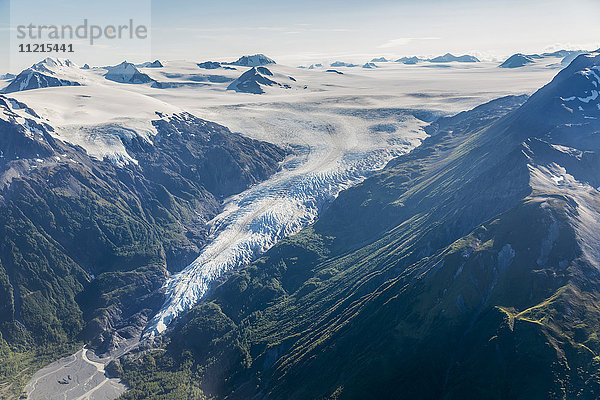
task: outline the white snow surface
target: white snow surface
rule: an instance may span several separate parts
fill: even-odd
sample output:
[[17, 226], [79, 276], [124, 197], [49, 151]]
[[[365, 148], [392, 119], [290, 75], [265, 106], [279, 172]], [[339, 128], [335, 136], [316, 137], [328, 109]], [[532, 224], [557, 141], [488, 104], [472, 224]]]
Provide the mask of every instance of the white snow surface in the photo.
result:
[[[156, 130], [151, 121], [160, 119], [157, 112], [167, 115], [183, 112], [179, 108], [144, 95], [111, 86], [90, 85], [84, 86], [55, 87], [14, 93], [11, 96], [26, 104], [37, 112], [40, 117], [55, 128], [54, 137], [84, 148], [90, 156], [101, 160], [106, 158], [120, 165], [136, 162], [127, 152], [122, 142], [129, 137], [140, 136], [149, 141], [156, 135]], [[48, 102], [46, 98], [51, 98], [53, 102]]]
[[[496, 63], [453, 64], [446, 68], [386, 63], [374, 70], [340, 67], [342, 75], [327, 73], [321, 69], [299, 69], [276, 64], [267, 66], [273, 73], [294, 77], [297, 82], [292, 90], [265, 86], [265, 94], [259, 95], [227, 91], [227, 86], [249, 68], [204, 70], [197, 67], [196, 62], [165, 61], [162, 68], [144, 68], [143, 72], [159, 83], [167, 83], [168, 90], [146, 85], [126, 85], [104, 79], [105, 68], [78, 69], [77, 74], [85, 74], [85, 86], [46, 88], [15, 93], [9, 95], [28, 105], [56, 130], [55, 135], [61, 139], [81, 146], [90, 154], [99, 158], [107, 157], [119, 164], [135, 162], [127, 153], [122, 141], [125, 135], [141, 135], [151, 141], [155, 133], [151, 121], [159, 118], [156, 112], [168, 115], [185, 111], [204, 119], [219, 123], [252, 138], [267, 141], [291, 150], [280, 171], [269, 179], [225, 201], [222, 212], [210, 222], [210, 237], [208, 243], [191, 265], [169, 278], [165, 285], [166, 296], [164, 305], [147, 327], [146, 338], [162, 333], [172, 321], [199, 302], [215, 279], [254, 260], [283, 238], [299, 231], [317, 218], [320, 210], [344, 189], [360, 182], [398, 155], [410, 151], [427, 136], [421, 128], [427, 123], [415, 117], [425, 118], [434, 114], [454, 114], [503, 95], [531, 93], [549, 81], [557, 71], [542, 65], [513, 70], [498, 69]], [[420, 110], [422, 115], [409, 111]]]

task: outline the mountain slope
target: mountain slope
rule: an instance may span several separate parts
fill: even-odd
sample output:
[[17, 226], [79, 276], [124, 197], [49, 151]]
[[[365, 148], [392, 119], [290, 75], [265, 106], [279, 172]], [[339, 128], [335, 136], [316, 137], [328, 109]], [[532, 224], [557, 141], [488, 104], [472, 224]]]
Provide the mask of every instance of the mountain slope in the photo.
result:
[[242, 191], [277, 171], [285, 153], [275, 146], [231, 133], [227, 128], [183, 113], [155, 118], [156, 135], [149, 141], [144, 135], [131, 135], [122, 139], [127, 153], [136, 157], [137, 163], [121, 164], [91, 156], [82, 148], [60, 140], [54, 129], [25, 104], [6, 97], [0, 97], [0, 280], [0, 353], [0, 379], [4, 381], [18, 376], [25, 366], [46, 361], [71, 350], [74, 344], [83, 339], [104, 352], [135, 335], [163, 302], [159, 291], [169, 271], [180, 270], [194, 258], [207, 236], [206, 222], [219, 212], [222, 198]]
[[125, 360], [125, 378], [133, 390], [123, 398], [144, 398], [144, 391], [156, 385], [226, 398], [306, 399], [311, 398], [357, 399], [362, 398], [453, 399], [476, 398], [597, 398], [600, 392], [597, 370], [600, 345], [596, 334], [600, 315], [599, 290], [600, 202], [598, 188], [600, 110], [594, 92], [600, 54], [581, 56], [529, 99], [514, 97], [502, 98], [451, 118], [442, 119], [428, 127], [432, 136], [413, 152], [390, 163], [383, 172], [342, 193], [314, 226], [272, 248], [263, 258], [226, 280], [174, 330], [166, 352]]

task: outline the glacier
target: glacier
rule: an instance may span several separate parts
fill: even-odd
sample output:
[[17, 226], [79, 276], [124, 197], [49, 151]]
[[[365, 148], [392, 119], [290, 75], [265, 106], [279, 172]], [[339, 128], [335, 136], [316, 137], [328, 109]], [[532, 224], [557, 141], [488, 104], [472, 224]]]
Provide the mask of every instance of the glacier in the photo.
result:
[[406, 153], [419, 144], [426, 135], [420, 128], [425, 123], [410, 115], [405, 115], [398, 131], [382, 134], [358, 133], [346, 124], [315, 124], [315, 131], [321, 130], [318, 140], [312, 135], [311, 145], [296, 147], [296, 151], [284, 161], [280, 171], [268, 180], [226, 200], [222, 212], [209, 223], [210, 231], [208, 244], [191, 264], [180, 272], [169, 277], [163, 288], [165, 292], [165, 301], [161, 309], [149, 322], [143, 335], [143, 339], [151, 339], [163, 333], [172, 321], [196, 305], [208, 291], [212, 282], [229, 272], [246, 265], [268, 250], [283, 238], [294, 234], [316, 220], [320, 211], [344, 189], [357, 184], [376, 171], [382, 168], [393, 158]]

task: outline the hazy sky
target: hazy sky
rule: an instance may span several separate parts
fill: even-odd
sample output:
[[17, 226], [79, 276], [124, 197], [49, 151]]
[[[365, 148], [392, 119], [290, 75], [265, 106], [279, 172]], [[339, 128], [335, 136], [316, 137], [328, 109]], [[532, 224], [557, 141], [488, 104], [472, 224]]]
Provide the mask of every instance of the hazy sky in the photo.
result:
[[3, 18], [0, 34], [4, 53], [3, 70], [21, 68], [44, 56], [36, 55], [27, 57], [16, 52], [15, 25], [24, 23], [47, 24], [81, 23], [84, 18], [99, 25], [116, 24], [133, 19], [151, 27], [151, 39], [143, 41], [101, 41], [98, 45], [90, 46], [84, 41], [76, 41], [76, 52], [68, 57], [81, 64], [101, 65], [112, 64], [126, 59], [137, 62], [151, 58], [203, 60], [233, 59], [243, 54], [262, 52], [280, 62], [293, 65], [312, 62], [337, 60], [363, 62], [375, 56], [398, 57], [408, 55], [438, 55], [446, 52], [474, 54], [484, 59], [501, 58], [516, 52], [537, 52], [555, 48], [600, 48], [600, 0], [421, 0], [417, 1], [355, 0], [320, 0], [286, 1], [265, 0], [191, 1], [112, 0], [96, 1], [55, 0], [51, 2], [38, 0], [0, 0], [0, 12]]

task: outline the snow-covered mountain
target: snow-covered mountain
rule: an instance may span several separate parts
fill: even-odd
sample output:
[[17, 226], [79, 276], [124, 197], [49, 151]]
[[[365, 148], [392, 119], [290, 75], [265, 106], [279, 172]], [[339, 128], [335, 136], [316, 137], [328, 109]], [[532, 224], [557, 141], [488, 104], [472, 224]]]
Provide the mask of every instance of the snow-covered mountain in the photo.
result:
[[220, 68], [228, 70], [236, 70], [234, 69], [236, 68], [230, 67], [225, 64], [220, 63], [220, 62], [207, 61], [205, 62], [199, 63], [197, 64], [199, 68], [212, 70], [213, 69], [220, 69]]
[[59, 86], [80, 86], [82, 75], [78, 72], [79, 68], [71, 61], [50, 57], [33, 65], [29, 68], [22, 71], [2, 92], [9, 93], [20, 91]]
[[141, 64], [138, 64], [137, 67], [142, 68], [162, 68], [163, 66], [163, 64], [158, 60], [156, 60], [152, 62], [145, 62]]
[[43, 73], [53, 74], [56, 73], [62, 69], [77, 68], [77, 65], [68, 59], [63, 59], [49, 57], [45, 59], [33, 65], [32, 65], [31, 69]]
[[580, 50], [560, 50], [552, 52], [547, 52], [539, 54], [535, 53], [531, 54], [516, 53], [505, 60], [499, 67], [504, 68], [520, 68], [525, 66], [537, 64], [549, 68], [556, 68], [565, 67], [571, 63], [578, 55], [588, 53], [588, 51]]
[[450, 53], [446, 53], [445, 55], [440, 56], [427, 60], [430, 62], [437, 63], [460, 62], [480, 62], [480, 60], [473, 56], [469, 55], [456, 56]]
[[374, 63], [377, 62], [389, 62], [389, 60], [384, 57], [380, 57], [376, 58], [373, 58], [370, 62]]
[[256, 55], [244, 56], [240, 57], [237, 61], [230, 63], [230, 65], [235, 65], [249, 67], [255, 67], [267, 65], [272, 64], [276, 64], [276, 62], [263, 54], [254, 54]]
[[28, 91], [11, 94], [15, 100], [27, 106], [39, 115], [38, 123], [49, 122], [53, 128], [49, 132], [54, 138], [81, 148], [91, 157], [98, 160], [107, 160], [118, 166], [137, 163], [136, 159], [127, 149], [125, 145], [135, 139], [143, 142], [152, 143], [157, 131], [152, 121], [160, 119], [159, 114], [165, 117], [184, 112], [180, 108], [135, 92], [121, 89], [116, 85], [104, 85], [94, 84], [69, 88], [57, 87], [45, 89], [45, 93], [41, 94], [34, 91]]
[[409, 65], [413, 65], [418, 63], [418, 62], [422, 61], [419, 57], [415, 56], [411, 56], [413, 57], [402, 57], [396, 60], [395, 62], [401, 63]]
[[502, 63], [499, 67], [502, 68], [519, 68], [524, 66], [535, 62], [533, 58], [530, 56], [518, 53], [511, 56]]
[[562, 49], [552, 52], [546, 52], [541, 54], [542, 57], [555, 57], [562, 58], [573, 55], [577, 55], [588, 52], [584, 50], [568, 50]]
[[106, 79], [117, 82], [121, 83], [140, 84], [147, 83], [155, 81], [144, 73], [140, 72], [134, 64], [125, 61], [118, 65], [106, 68], [107, 70], [106, 74], [104, 75]]
[[136, 65], [139, 68], [161, 68], [165, 66], [159, 61], [161, 60], [155, 60], [151, 62], [149, 61], [145, 61], [147, 62]]
[[[562, 144], [572, 147], [585, 148], [592, 143], [600, 144], [597, 138], [600, 125], [600, 51], [578, 55], [567, 67], [560, 71], [552, 81], [533, 96], [523, 108], [522, 113], [527, 115], [527, 118], [523, 117], [523, 124], [531, 125], [535, 122], [537, 129], [542, 129], [553, 125], [554, 128], [546, 133], [546, 137], [552, 138], [554, 144]], [[563, 123], [556, 127], [562, 121], [569, 121], [568, 125]]]
[[331, 62], [330, 66], [335, 68], [336, 67], [357, 67], [358, 65], [356, 64], [348, 63], [340, 61], [336, 61], [332, 63]]
[[292, 89], [292, 82], [296, 82], [295, 78], [278, 74], [276, 77], [267, 67], [254, 67], [244, 73], [229, 85], [227, 89], [245, 93], [261, 94], [265, 93], [264, 87], [277, 87], [285, 89]]

